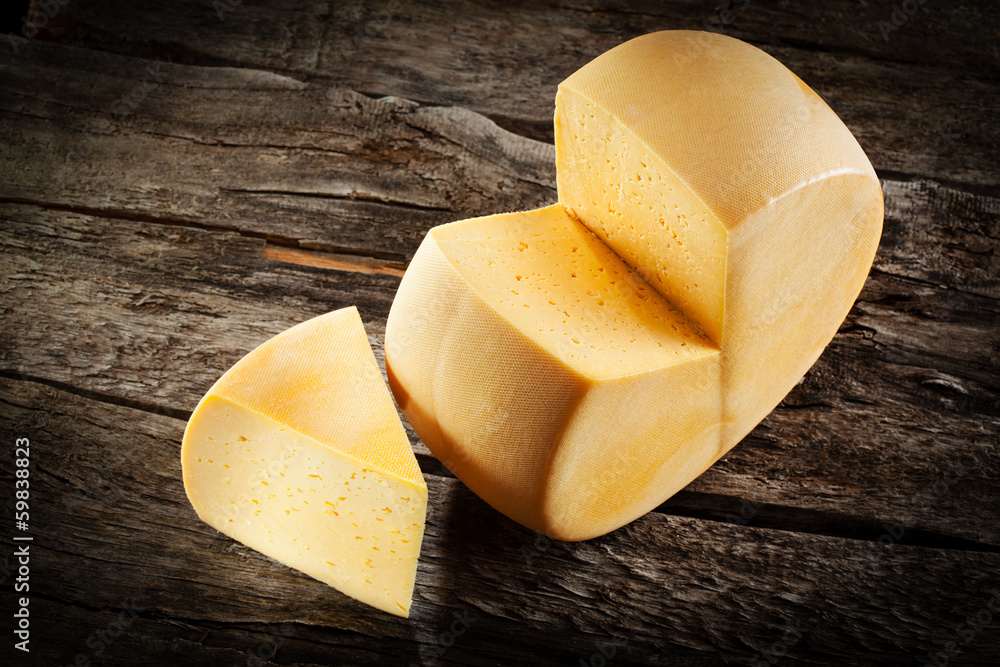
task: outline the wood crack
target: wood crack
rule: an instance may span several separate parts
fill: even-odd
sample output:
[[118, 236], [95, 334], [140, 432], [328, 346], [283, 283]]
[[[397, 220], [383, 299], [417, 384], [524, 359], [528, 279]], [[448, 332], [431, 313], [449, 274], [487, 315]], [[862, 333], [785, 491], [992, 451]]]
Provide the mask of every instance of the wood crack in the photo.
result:
[[[952, 292], [956, 292], [968, 295], [972, 297], [988, 299], [995, 301], [1000, 301], [1000, 298], [994, 297], [990, 295], [963, 289], [954, 285], [944, 284], [915, 277], [914, 276], [890, 271], [873, 266], [870, 270], [871, 273], [875, 273], [893, 278], [904, 282], [908, 282], [935, 288]], [[859, 297], [858, 303], [878, 303], [878, 300], [874, 301], [866, 301], [863, 297]]]
[[[970, 59], [945, 59], [902, 57], [880, 54], [876, 52], [865, 50], [844, 48], [791, 37], [781, 37], [779, 44], [800, 50], [860, 57], [880, 62], [896, 63], [908, 65], [975, 67], [982, 67], [995, 68], [999, 66], [996, 62], [988, 60]], [[743, 37], [743, 40], [758, 46], [764, 46], [771, 45], [771, 42], [757, 41]]]
[[[727, 523], [800, 534], [816, 535], [874, 543], [878, 543], [887, 530], [879, 521], [831, 512], [771, 503], [758, 503], [739, 496], [692, 491], [681, 491], [653, 510], [656, 514], [684, 517], [719, 523]], [[0, 377], [44, 385], [95, 401], [187, 421], [192, 412], [83, 389], [62, 382], [0, 370]], [[1000, 553], [1000, 547], [931, 530], [907, 529], [901, 538], [894, 539], [894, 543], [928, 548], [991, 553]], [[417, 452], [416, 456], [422, 472], [425, 476], [437, 478], [455, 478], [432, 456]]]
[[401, 276], [408, 259], [401, 253], [366, 250], [345, 246], [326, 245], [322, 251], [304, 247], [301, 240], [285, 236], [249, 230], [221, 224], [212, 224], [196, 220], [148, 214], [132, 210], [108, 209], [41, 201], [33, 198], [0, 195], [0, 204], [15, 204], [33, 206], [41, 209], [75, 214], [215, 232], [231, 233], [248, 238], [261, 240], [282, 250], [265, 246], [263, 253], [270, 259], [301, 265], [364, 273], [382, 273]]
[[[262, 143], [236, 143], [214, 140], [206, 140], [193, 137], [149, 130], [140, 130], [143, 134], [185, 141], [195, 145], [214, 146], [225, 148], [267, 148], [279, 150], [293, 150], [305, 153], [316, 153], [334, 155], [345, 158], [349, 153], [324, 148], [317, 146], [300, 146], [284, 144]], [[350, 136], [343, 133], [327, 132], [341, 136]], [[319, 133], [319, 130], [309, 130], [310, 132]]]
[[876, 170], [876, 175], [881, 182], [894, 182], [902, 184], [909, 184], [922, 181], [926, 181], [959, 192], [970, 195], [995, 198], [1000, 196], [1000, 186], [993, 184], [957, 181], [941, 177], [881, 168]]
[[901, 520], [894, 523], [872, 520], [825, 511], [770, 503], [760, 503], [736, 496], [692, 491], [682, 491], [652, 511], [662, 514], [803, 534], [817, 535], [877, 544], [884, 539], [889, 525], [903, 528], [901, 536], [892, 535], [892, 543], [926, 548], [989, 553], [1000, 553], [1000, 546], [929, 530], [914, 529], [906, 526], [907, 521]]
[[91, 400], [99, 402], [142, 411], [153, 414], [162, 415], [176, 419], [187, 421], [191, 415], [190, 411], [158, 405], [80, 388], [64, 382], [14, 372], [3, 368], [0, 372], [0, 376], [11, 380], [29, 382], [40, 384]]
[[150, 223], [154, 224], [205, 230], [210, 231], [235, 233], [246, 237], [264, 240], [276, 244], [298, 247], [299, 241], [295, 239], [246, 230], [231, 226], [219, 224], [211, 224], [189, 219], [147, 214], [135, 210], [107, 209], [43, 201], [26, 197], [0, 195], [0, 204], [8, 203], [34, 206], [39, 208], [90, 216]]
[[452, 208], [395, 200], [363, 193], [353, 192], [343, 194], [316, 192], [308, 192], [288, 190], [250, 189], [220, 187], [219, 191], [243, 194], [298, 197], [369, 202], [407, 209], [425, 211], [451, 211]]
[[[1000, 64], [994, 61], [979, 59], [949, 59], [904, 57], [885, 55], [863, 49], [854, 49], [788, 36], [779, 36], [778, 41], [756, 38], [737, 28], [739, 21], [738, 15], [733, 23], [734, 31], [740, 34], [739, 39], [760, 48], [768, 46], [782, 45], [804, 51], [836, 54], [867, 58], [877, 61], [914, 65], [977, 67], [997, 68]], [[674, 16], [616, 8], [605, 11], [610, 15], [617, 14], [649, 19], [673, 19]], [[711, 25], [709, 14], [703, 24], [695, 28], [729, 36], [727, 32]], [[573, 8], [571, 2], [563, 3], [559, 10], [574, 10], [588, 13], [593, 10]], [[719, 10], [732, 8], [734, 2], [730, 1], [718, 7]]]

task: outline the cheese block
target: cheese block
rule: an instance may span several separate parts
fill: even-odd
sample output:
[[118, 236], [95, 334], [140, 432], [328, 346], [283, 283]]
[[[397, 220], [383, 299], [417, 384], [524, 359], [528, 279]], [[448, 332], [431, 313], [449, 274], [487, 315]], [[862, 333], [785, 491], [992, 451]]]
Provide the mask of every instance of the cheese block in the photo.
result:
[[422, 440], [456, 475], [494, 507], [534, 530], [565, 540], [586, 539], [612, 530], [650, 510], [690, 482], [739, 441], [782, 400], [830, 341], [863, 286], [881, 233], [882, 197], [876, 174], [853, 136], [827, 105], [798, 78], [766, 53], [737, 40], [712, 33], [669, 31], [639, 37], [598, 57], [560, 85], [556, 100], [555, 129], [559, 204], [545, 209], [453, 223], [430, 231], [407, 270], [390, 313], [385, 340], [390, 387]]
[[200, 518], [221, 532], [356, 599], [392, 614], [408, 617], [425, 520], [427, 488], [373, 354], [356, 308], [350, 307], [317, 317], [275, 336], [245, 356], [217, 381], [195, 409], [185, 431], [182, 449], [183, 474], [186, 493]]

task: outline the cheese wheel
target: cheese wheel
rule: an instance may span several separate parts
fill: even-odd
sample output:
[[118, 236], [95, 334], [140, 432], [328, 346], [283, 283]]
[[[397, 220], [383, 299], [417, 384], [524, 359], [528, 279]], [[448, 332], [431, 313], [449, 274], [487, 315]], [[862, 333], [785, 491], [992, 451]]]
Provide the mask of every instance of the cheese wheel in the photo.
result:
[[[702, 471], [704, 453], [717, 446], [721, 410], [719, 350], [672, 306], [561, 205], [535, 211], [479, 218], [437, 227], [423, 241], [400, 285], [387, 324], [386, 352], [390, 386], [414, 429], [438, 457], [484, 500], [520, 523], [567, 539], [605, 532], [650, 510], [679, 471], [692, 476]], [[566, 532], [585, 526], [586, 533]]]
[[390, 395], [375, 360], [356, 308], [350, 307], [314, 318], [279, 334], [248, 354], [218, 380], [194, 410], [181, 445], [185, 491], [200, 518], [221, 532], [356, 599], [393, 614], [408, 617], [425, 520], [427, 489]]
[[598, 57], [559, 85], [555, 120], [559, 200], [670, 301], [674, 302], [722, 349], [725, 380], [724, 450], [728, 450], [773, 409], [816, 360], [852, 307], [869, 272], [881, 233], [884, 203], [875, 170], [846, 126], [815, 92], [774, 58], [747, 43], [711, 32], [667, 31], [638, 37]]
[[545, 209], [454, 223], [431, 230], [404, 276], [388, 320], [386, 342], [390, 388], [423, 441], [456, 475], [494, 507], [534, 530], [565, 540], [585, 539], [613, 530], [650, 510], [690, 482], [739, 441], [777, 405], [828, 344], [856, 298], [870, 268], [881, 231], [883, 197], [873, 169], [850, 132], [822, 100], [779, 62], [747, 43], [712, 33], [669, 31], [642, 36], [604, 54], [564, 81], [557, 94], [555, 121], [559, 204]]

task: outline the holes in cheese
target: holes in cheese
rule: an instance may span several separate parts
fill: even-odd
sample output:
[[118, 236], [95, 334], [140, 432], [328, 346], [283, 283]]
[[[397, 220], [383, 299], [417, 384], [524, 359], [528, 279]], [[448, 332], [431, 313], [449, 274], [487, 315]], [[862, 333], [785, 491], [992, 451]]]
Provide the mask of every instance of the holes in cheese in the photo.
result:
[[677, 176], [664, 162], [609, 113], [572, 90], [564, 87], [558, 92], [556, 121], [559, 200], [618, 255], [631, 265], [662, 294], [680, 307], [712, 341], [721, 341], [724, 306], [727, 231], [715, 215]]
[[691, 326], [681, 313], [624, 264], [604, 243], [579, 222], [569, 216], [564, 207], [556, 205], [535, 211], [475, 219], [442, 226], [430, 232], [439, 249], [473, 290], [507, 321], [561, 361], [588, 378], [605, 379], [654, 369], [718, 352], [710, 343]]
[[408, 616], [425, 519], [427, 489], [355, 308], [351, 307], [314, 318], [277, 335], [247, 355], [222, 376], [197, 406], [188, 424], [183, 441], [182, 458], [185, 489], [199, 517], [214, 528], [365, 603], [397, 615]]
[[[720, 345], [726, 406], [721, 450], [728, 450], [770, 412], [816, 360], [847, 314], [866, 278], [880, 237], [883, 213], [881, 190], [873, 168], [847, 127], [813, 90], [771, 56], [744, 42], [711, 32], [667, 31], [641, 36], [604, 53], [559, 85], [555, 118], [559, 201]], [[682, 252], [675, 244], [672, 230], [656, 229], [661, 210], [675, 210], [689, 225]], [[601, 170], [596, 148], [610, 137], [615, 153]], [[608, 205], [625, 215], [603, 214]], [[645, 190], [636, 186], [635, 175], [647, 184]]]
[[[587, 539], [626, 524], [682, 488], [740, 440], [782, 400], [830, 341], [864, 284], [882, 230], [882, 196], [875, 172], [848, 129], [815, 93], [772, 57], [738, 40], [711, 33], [670, 31], [641, 36], [602, 55], [560, 84], [555, 119], [559, 204], [547, 209], [456, 223], [431, 230], [404, 276], [389, 317], [386, 340], [390, 387], [423, 441], [468, 486], [501, 511], [533, 529], [561, 539]], [[566, 253], [580, 239], [586, 255]]]
[[[597, 535], [647, 511], [677, 470], [704, 465], [692, 452], [713, 454], [718, 434], [703, 424], [717, 424], [721, 413], [719, 351], [674, 308], [563, 207], [558, 205], [538, 210], [463, 221], [432, 229], [413, 259], [390, 312], [386, 341], [390, 384], [404, 412], [427, 445], [479, 495], [506, 514], [531, 527], [565, 536]], [[595, 483], [579, 485], [580, 477]]]

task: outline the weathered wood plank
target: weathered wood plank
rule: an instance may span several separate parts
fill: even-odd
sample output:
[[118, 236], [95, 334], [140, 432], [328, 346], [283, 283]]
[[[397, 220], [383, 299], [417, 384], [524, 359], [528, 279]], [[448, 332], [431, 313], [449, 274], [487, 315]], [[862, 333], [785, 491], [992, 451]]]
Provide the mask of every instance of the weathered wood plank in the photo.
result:
[[[803, 382], [751, 436], [688, 488], [692, 491], [851, 517], [882, 533], [882, 523], [906, 524], [909, 538], [923, 531], [1000, 545], [1000, 482], [994, 473], [1000, 466], [997, 438], [998, 354], [983, 354], [995, 341], [1000, 305], [996, 299], [875, 272], [842, 331]], [[11, 278], [1, 287], [7, 327], [0, 335], [0, 363], [5, 371], [43, 379], [183, 417], [224, 370], [264, 339], [306, 318], [353, 303], [358, 304], [380, 363], [385, 321], [398, 278], [276, 263], [264, 255], [265, 241], [232, 233], [100, 218], [21, 205], [5, 205], [0, 216], [0, 268]], [[932, 494], [935, 483], [958, 474], [945, 494]]]
[[889, 273], [994, 298], [1000, 298], [1000, 199], [980, 197], [922, 182], [902, 183], [883, 180], [886, 223], [876, 262], [876, 269]]
[[990, 116], [1000, 102], [995, 14], [977, 3], [927, 4], [884, 37], [878, 21], [892, 22], [899, 3], [858, 3], [847, 0], [820, 3], [678, 2], [593, 2], [589, 0], [552, 0], [542, 3], [467, 3], [449, 0], [428, 3], [382, 0], [362, 3], [277, 2], [245, 3], [220, 17], [215, 3], [131, 3], [128, 12], [98, 3], [79, 3], [67, 8], [47, 33], [47, 38], [135, 56], [206, 65], [237, 64], [321, 79], [375, 96], [396, 95], [434, 105], [458, 106], [475, 110], [520, 133], [550, 142], [554, 89], [561, 80], [600, 53], [629, 38], [660, 29], [712, 29], [754, 42], [786, 64], [829, 101], [860, 140], [877, 169], [996, 189], [995, 155], [1000, 149], [1000, 134]]
[[[476, 37], [492, 38], [494, 51], [506, 57], [514, 53], [514, 45], [498, 43], [498, 36], [515, 40], [532, 37], [563, 47], [570, 29], [631, 35], [640, 30], [695, 29], [725, 32], [739, 38], [770, 43], [796, 44], [811, 49], [836, 50], [910, 62], [949, 63], [989, 67], [1000, 67], [1000, 47], [992, 40], [998, 24], [994, 15], [980, 3], [966, 2], [922, 6], [916, 15], [910, 5], [902, 17], [889, 2], [857, 3], [839, 0], [818, 4], [784, 0], [766, 3], [738, 1], [725, 6], [705, 0], [683, 2], [604, 0], [543, 0], [539, 2], [479, 2], [471, 5], [450, 0], [427, 2], [341, 2], [331, 8], [314, 0], [280, 3], [275, 0], [242, 3], [229, 10], [207, 0], [160, 8], [148, 0], [134, 3], [129, 10], [109, 16], [108, 5], [93, 2], [58, 13], [58, 20], [39, 28], [43, 38], [120, 51], [139, 51], [144, 58], [161, 52], [190, 59], [198, 56], [260, 66], [284, 59], [279, 67], [300, 72], [320, 72], [339, 62], [335, 58], [362, 49], [393, 49], [387, 43], [394, 22], [408, 25], [410, 38], [439, 37], [427, 45], [433, 47], [442, 42], [444, 22], [455, 27], [456, 36], [447, 43], [453, 47], [482, 48], [471, 41]], [[238, 39], [238, 35], [260, 33], [262, 43], [254, 48]], [[118, 30], [130, 28], [144, 40], [125, 40]]]
[[[707, 664], [751, 660], [772, 648], [812, 664], [917, 663], [959, 638], [955, 627], [990, 604], [1000, 605], [1000, 554], [890, 546], [652, 514], [610, 535], [583, 543], [550, 543], [495, 513], [453, 479], [428, 477], [432, 501], [411, 620], [383, 615], [222, 536], [198, 521], [183, 493], [178, 456], [183, 420], [94, 401], [34, 383], [0, 379], [0, 415], [4, 437], [32, 437], [32, 478], [37, 596], [112, 614], [128, 602], [146, 610], [117, 651], [189, 651], [195, 629], [234, 624], [222, 643], [294, 620], [298, 649], [277, 655], [274, 663], [323, 662], [322, 656], [395, 664], [410, 657], [380, 654], [378, 645], [411, 647], [418, 657], [428, 658], [459, 613], [470, 625], [441, 658], [455, 664], [527, 664], [544, 658], [576, 663], [613, 642], [623, 664]], [[961, 645], [961, 664], [990, 664], [1000, 657], [995, 626], [988, 626]], [[4, 495], [2, 524], [10, 528], [11, 499]], [[4, 478], [13, 474], [12, 461], [1, 463]], [[177, 624], [175, 641], [161, 623]]]
[[404, 100], [374, 100], [353, 92], [303, 84], [286, 77], [258, 71], [183, 67], [30, 43], [41, 59], [17, 59], [3, 52], [0, 63], [0, 199], [39, 202], [109, 215], [236, 230], [293, 247], [406, 261], [432, 225], [491, 212], [541, 206], [555, 201], [553, 147], [509, 134], [481, 115], [459, 109], [422, 107]]
[[[461, 217], [541, 206], [556, 199], [553, 146], [511, 135], [478, 114], [454, 108], [424, 107], [399, 99], [376, 101], [349, 91], [308, 85], [277, 75], [247, 70], [187, 67], [25, 42], [25, 59], [0, 58], [0, 159], [0, 197], [104, 214], [235, 230], [295, 248], [371, 255], [399, 263], [407, 261], [430, 226]], [[920, 183], [886, 181], [887, 225], [899, 225], [898, 234], [883, 241], [883, 270], [997, 297], [997, 200]]]
[[[357, 305], [374, 343], [381, 338], [386, 316], [399, 279], [393, 276], [322, 270], [271, 260], [264, 255], [265, 241], [236, 234], [40, 210], [30, 207], [4, 205], [3, 303], [5, 323], [2, 350], [5, 368], [152, 406], [160, 405], [190, 411], [218, 375], [220, 366], [230, 366], [252, 347], [297, 322], [344, 306]], [[9, 215], [16, 210], [29, 215]]]
[[[224, 622], [177, 616], [174, 609], [143, 608], [135, 620], [129, 618], [132, 600], [124, 600], [111, 608], [96, 611], [66, 600], [55, 601], [46, 596], [32, 598], [32, 623], [35, 632], [29, 664], [49, 666], [74, 664], [78, 655], [96, 665], [182, 665], [189, 667], [245, 666], [250, 667], [276, 667], [283, 664], [298, 667], [329, 667], [333, 665], [389, 665], [400, 667], [411, 665], [514, 665], [532, 667], [556, 656], [552, 650], [531, 651], [522, 646], [515, 654], [499, 644], [500, 636], [507, 642], [515, 633], [510, 622], [498, 621], [504, 629], [495, 637], [473, 625], [479, 636], [462, 633], [463, 645], [456, 645], [432, 662], [442, 648], [436, 641], [450, 626], [446, 620], [440, 628], [428, 628], [426, 634], [431, 638], [425, 647], [413, 637], [400, 638], [341, 631], [331, 626], [315, 626], [299, 623], [275, 606], [274, 617], [286, 620], [266, 622], [245, 622], [235, 619]], [[723, 665], [722, 660], [688, 649], [686, 660], [677, 655], [670, 665]], [[627, 665], [656, 664], [656, 660], [643, 662], [617, 658], [615, 664]], [[474, 643], [474, 651], [464, 645]]]

